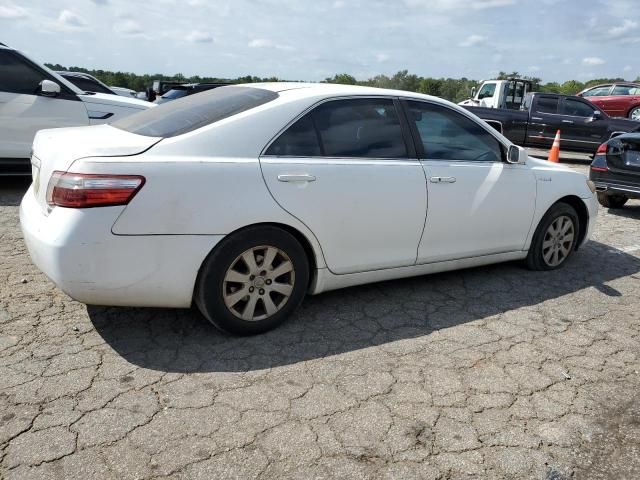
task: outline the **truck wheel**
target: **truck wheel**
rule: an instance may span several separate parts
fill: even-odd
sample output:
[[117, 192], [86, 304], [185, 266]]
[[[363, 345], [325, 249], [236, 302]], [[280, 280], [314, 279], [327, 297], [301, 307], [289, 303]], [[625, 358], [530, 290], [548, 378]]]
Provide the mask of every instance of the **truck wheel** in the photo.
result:
[[617, 209], [622, 208], [625, 204], [627, 202], [628, 198], [622, 195], [609, 195], [605, 193], [598, 193], [597, 196], [599, 203], [603, 206], [607, 208]]
[[633, 108], [629, 113], [628, 118], [632, 120], [640, 121], [640, 106]]

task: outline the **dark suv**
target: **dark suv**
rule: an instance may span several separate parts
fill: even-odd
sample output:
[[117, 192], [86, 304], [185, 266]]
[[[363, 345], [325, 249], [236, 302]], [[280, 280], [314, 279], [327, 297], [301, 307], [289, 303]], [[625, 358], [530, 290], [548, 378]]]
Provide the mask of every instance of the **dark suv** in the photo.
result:
[[590, 168], [590, 178], [595, 184], [599, 202], [606, 208], [621, 208], [630, 199], [640, 199], [640, 133], [628, 133], [613, 138], [601, 145], [596, 154]]

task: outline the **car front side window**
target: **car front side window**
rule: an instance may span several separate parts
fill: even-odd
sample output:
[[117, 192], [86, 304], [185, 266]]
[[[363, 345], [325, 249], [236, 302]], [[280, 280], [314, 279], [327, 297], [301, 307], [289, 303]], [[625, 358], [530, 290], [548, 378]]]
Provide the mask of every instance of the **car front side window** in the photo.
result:
[[40, 82], [47, 78], [45, 74], [34, 68], [16, 55], [12, 51], [4, 49], [0, 51], [0, 71], [3, 73], [0, 76], [0, 91], [21, 94], [26, 94], [33, 95], [38, 93]]
[[485, 128], [462, 114], [443, 106], [429, 103], [412, 101], [408, 102], [410, 118], [414, 123], [424, 149], [423, 159], [463, 161], [484, 161], [501, 162], [503, 158], [503, 150], [499, 141]]
[[[608, 96], [611, 88], [611, 85], [608, 85], [604, 86], [596, 87], [583, 93], [584, 98], [585, 97], [589, 97]], [[614, 91], [615, 93], [615, 88]]]
[[392, 99], [376, 98], [330, 100], [321, 104], [292, 125], [275, 141], [270, 145], [265, 154], [280, 156], [379, 158], [407, 158], [408, 154], [398, 114]]

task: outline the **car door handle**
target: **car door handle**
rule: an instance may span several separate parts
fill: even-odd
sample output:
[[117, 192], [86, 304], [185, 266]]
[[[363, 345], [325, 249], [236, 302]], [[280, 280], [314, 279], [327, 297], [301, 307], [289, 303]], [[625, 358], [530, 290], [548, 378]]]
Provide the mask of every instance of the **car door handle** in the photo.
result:
[[544, 119], [540, 117], [531, 117], [531, 120], [540, 121], [541, 121]]
[[292, 183], [297, 182], [312, 182], [316, 180], [315, 176], [307, 174], [282, 174], [277, 177], [279, 181], [284, 182], [288, 182]]
[[569, 124], [574, 124], [574, 122], [570, 120], [562, 120], [562, 123]]
[[433, 183], [455, 183], [457, 178], [453, 177], [437, 177], [433, 176], [435, 177], [430, 177], [430, 182]]

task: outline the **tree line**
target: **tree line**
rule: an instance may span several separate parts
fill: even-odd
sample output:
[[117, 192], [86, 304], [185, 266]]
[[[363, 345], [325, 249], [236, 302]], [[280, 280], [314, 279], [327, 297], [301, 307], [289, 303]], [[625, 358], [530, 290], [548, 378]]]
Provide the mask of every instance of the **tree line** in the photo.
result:
[[[324, 82], [378, 87], [412, 91], [437, 96], [455, 102], [461, 101], [470, 97], [471, 87], [478, 86], [479, 81], [464, 77], [459, 79], [422, 77], [402, 70], [392, 76], [378, 75], [366, 80], [358, 80], [353, 76], [347, 73], [337, 74], [322, 81]], [[187, 83], [248, 83], [285, 81], [276, 77], [263, 78], [249, 75], [235, 78], [226, 78], [193, 76], [187, 77], [179, 73], [174, 75], [154, 74], [146, 74], [140, 75], [128, 72], [115, 72], [99, 69], [89, 69], [73, 66], [68, 68], [58, 64], [45, 64], [53, 70], [63, 71], [75, 71], [87, 73], [97, 78], [107, 85], [129, 88], [138, 91], [142, 91], [151, 86], [154, 80], [176, 81]], [[534, 91], [572, 95], [584, 89], [597, 84], [625, 80], [621, 78], [607, 78], [595, 79], [584, 82], [572, 80], [561, 83], [556, 82], [542, 83], [541, 78], [523, 76], [516, 72], [500, 72], [496, 79], [505, 79], [515, 77], [529, 79], [534, 83]]]

